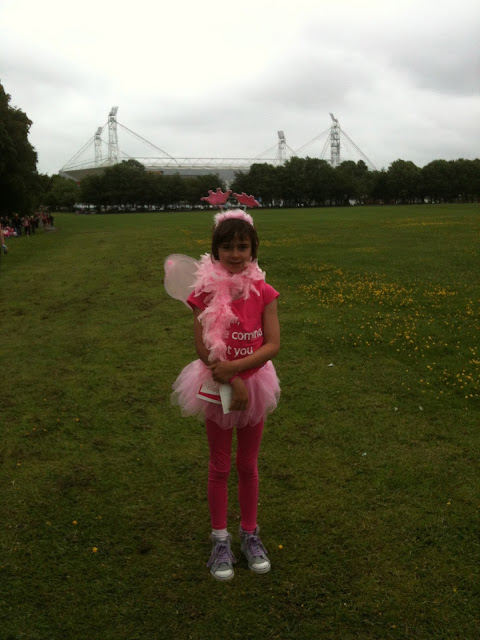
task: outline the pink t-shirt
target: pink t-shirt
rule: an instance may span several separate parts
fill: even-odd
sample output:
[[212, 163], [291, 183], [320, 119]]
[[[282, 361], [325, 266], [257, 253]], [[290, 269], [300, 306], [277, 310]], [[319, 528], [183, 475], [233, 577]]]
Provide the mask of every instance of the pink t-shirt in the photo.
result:
[[[236, 323], [231, 324], [225, 342], [227, 346], [226, 360], [236, 360], [250, 355], [264, 343], [262, 317], [265, 306], [278, 297], [279, 293], [272, 287], [263, 281], [259, 281], [255, 285], [261, 295], [251, 292], [247, 300], [240, 298], [232, 302], [232, 309], [238, 319]], [[192, 292], [187, 301], [192, 308], [197, 307], [203, 310], [206, 306], [204, 300], [211, 294], [202, 293], [196, 297]], [[239, 377], [246, 379], [260, 368], [255, 368], [240, 373]]]

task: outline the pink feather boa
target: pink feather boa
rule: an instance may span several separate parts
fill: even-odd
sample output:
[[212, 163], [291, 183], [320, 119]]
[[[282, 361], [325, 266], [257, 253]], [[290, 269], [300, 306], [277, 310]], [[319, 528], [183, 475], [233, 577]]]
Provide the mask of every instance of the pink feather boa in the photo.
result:
[[253, 261], [241, 272], [237, 274], [230, 274], [218, 261], [212, 260], [210, 254], [206, 254], [201, 257], [197, 270], [194, 286], [194, 294], [208, 293], [205, 299], [206, 309], [198, 316], [203, 328], [203, 337], [205, 345], [210, 352], [209, 357], [210, 362], [226, 359], [226, 345], [225, 341], [230, 324], [237, 318], [231, 307], [232, 301], [239, 298], [248, 299], [251, 293], [261, 295], [255, 284], [265, 280], [265, 273], [258, 266], [257, 261]]

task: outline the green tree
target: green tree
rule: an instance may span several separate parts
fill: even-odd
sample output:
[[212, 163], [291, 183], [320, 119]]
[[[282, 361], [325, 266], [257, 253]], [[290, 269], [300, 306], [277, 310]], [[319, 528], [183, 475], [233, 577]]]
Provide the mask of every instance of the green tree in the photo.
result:
[[107, 203], [105, 195], [104, 182], [104, 178], [102, 174], [91, 174], [82, 179], [80, 186], [80, 193], [79, 200], [83, 203], [93, 205], [99, 210], [103, 207], [105, 207]]
[[475, 159], [471, 161], [471, 175], [472, 185], [471, 190], [472, 196], [472, 200], [479, 202], [480, 198], [480, 159]]
[[28, 140], [29, 131], [32, 123], [24, 112], [9, 105], [11, 98], [5, 91], [0, 82], [0, 213], [9, 213], [16, 211], [23, 213], [30, 213], [34, 208], [37, 184], [37, 175], [36, 171], [37, 157], [35, 150]]
[[326, 160], [307, 157], [304, 161], [304, 196], [308, 205], [325, 205], [326, 201], [330, 201], [333, 195], [334, 183], [334, 172], [331, 166]]
[[425, 196], [434, 202], [439, 202], [450, 201], [454, 196], [453, 181], [454, 183], [454, 167], [452, 163], [444, 160], [435, 160], [425, 165], [422, 169], [423, 190]]
[[454, 178], [453, 182], [455, 191], [455, 197], [464, 202], [472, 202], [478, 199], [479, 192], [476, 186], [479, 176], [478, 172], [479, 160], [469, 160], [460, 158], [452, 162]]
[[369, 197], [374, 202], [378, 204], [383, 204], [389, 202], [391, 198], [390, 186], [387, 172], [384, 170], [372, 172], [370, 180]]
[[362, 159], [357, 162], [351, 161], [345, 161], [335, 168], [335, 192], [337, 196], [342, 195], [344, 202], [353, 199], [363, 201], [368, 197], [371, 186], [371, 178], [370, 173], [366, 164]]
[[103, 181], [104, 197], [107, 204], [114, 206], [121, 206], [132, 208], [144, 204], [144, 188], [146, 185], [145, 175], [147, 173], [143, 164], [133, 159], [129, 159], [106, 169], [103, 175]]
[[162, 175], [154, 172], [146, 172], [143, 178], [143, 204], [147, 206], [162, 206], [164, 203], [164, 195], [162, 185], [163, 184]]
[[187, 186], [185, 180], [178, 173], [173, 175], [163, 176], [163, 179], [165, 187], [164, 191], [165, 197], [165, 202], [168, 207], [175, 208], [181, 207], [181, 203], [185, 201], [187, 196]]
[[391, 196], [395, 201], [403, 203], [413, 203], [420, 199], [423, 191], [421, 181], [422, 174], [420, 169], [412, 162], [399, 159], [391, 164], [388, 170], [387, 177], [388, 186]]
[[277, 168], [268, 163], [255, 163], [250, 166], [249, 179], [251, 189], [247, 190], [243, 189], [240, 192], [244, 191], [250, 195], [254, 195], [256, 199], [260, 201], [265, 206], [270, 206], [278, 195], [278, 175]]
[[241, 171], [235, 172], [235, 176], [231, 186], [232, 191], [235, 192], [240, 193], [244, 192], [252, 196], [256, 191], [256, 185], [253, 185], [253, 182], [251, 178], [250, 170], [247, 172]]
[[80, 194], [80, 187], [75, 181], [58, 175], [51, 176], [50, 186], [43, 199], [43, 203], [55, 210], [72, 210], [75, 203], [79, 202]]
[[296, 157], [292, 157], [285, 162], [279, 169], [279, 195], [284, 201], [286, 205], [294, 206], [305, 203], [307, 199], [307, 188], [305, 176], [305, 159]]
[[34, 201], [34, 207], [37, 208], [42, 205], [46, 205], [46, 197], [51, 185], [51, 176], [45, 174], [41, 174], [37, 173], [36, 177], [34, 190], [35, 194]]
[[225, 183], [221, 180], [217, 174], [205, 174], [207, 175], [197, 176], [189, 178], [184, 178], [186, 191], [185, 196], [185, 200], [190, 206], [195, 207], [202, 204], [201, 198], [208, 196], [208, 191], [210, 190], [215, 191], [218, 186], [223, 190], [225, 189]]

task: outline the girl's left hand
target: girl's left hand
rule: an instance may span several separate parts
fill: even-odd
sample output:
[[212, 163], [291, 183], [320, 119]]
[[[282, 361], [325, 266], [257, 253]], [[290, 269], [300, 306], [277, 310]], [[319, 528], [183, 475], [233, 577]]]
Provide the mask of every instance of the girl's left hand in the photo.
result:
[[246, 386], [243, 380], [239, 376], [232, 381], [232, 400], [230, 410], [235, 411], [242, 411], [247, 409], [249, 400], [248, 393]]
[[221, 383], [228, 383], [235, 374], [236, 372], [235, 361], [219, 361], [208, 366], [211, 371], [214, 381]]

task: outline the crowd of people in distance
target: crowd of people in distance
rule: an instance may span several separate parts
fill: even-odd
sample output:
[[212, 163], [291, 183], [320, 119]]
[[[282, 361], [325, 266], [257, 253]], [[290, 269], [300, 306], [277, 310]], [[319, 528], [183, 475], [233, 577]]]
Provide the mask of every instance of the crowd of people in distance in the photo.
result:
[[22, 216], [17, 213], [13, 213], [9, 215], [4, 215], [0, 217], [0, 238], [3, 252], [7, 253], [8, 249], [6, 243], [7, 239], [13, 237], [29, 236], [34, 234], [41, 224], [44, 229], [53, 228], [54, 220], [53, 215], [49, 212], [43, 211], [39, 211], [31, 215], [26, 215]]

